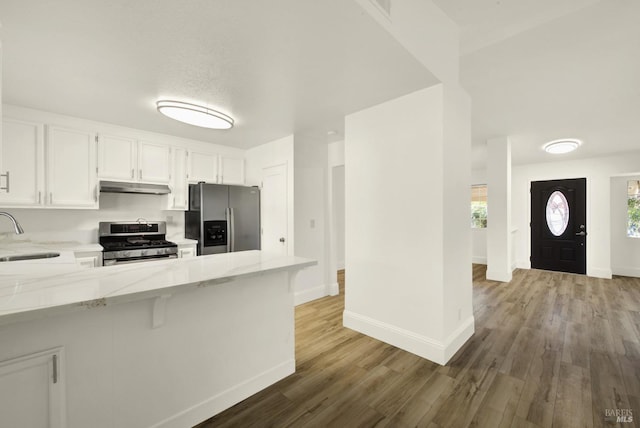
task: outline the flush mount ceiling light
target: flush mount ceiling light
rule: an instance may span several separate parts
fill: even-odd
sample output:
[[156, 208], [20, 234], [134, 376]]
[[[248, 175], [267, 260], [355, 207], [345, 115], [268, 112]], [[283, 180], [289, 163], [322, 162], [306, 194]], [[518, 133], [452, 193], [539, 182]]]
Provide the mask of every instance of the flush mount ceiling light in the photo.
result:
[[580, 140], [574, 139], [558, 139], [550, 142], [544, 145], [544, 149], [547, 153], [554, 154], [562, 154], [571, 152], [578, 148], [582, 143]]
[[166, 116], [184, 123], [206, 128], [215, 129], [230, 129], [234, 124], [234, 120], [229, 116], [215, 110], [210, 109], [206, 107], [184, 102], [164, 100], [159, 100], [156, 104], [158, 111]]

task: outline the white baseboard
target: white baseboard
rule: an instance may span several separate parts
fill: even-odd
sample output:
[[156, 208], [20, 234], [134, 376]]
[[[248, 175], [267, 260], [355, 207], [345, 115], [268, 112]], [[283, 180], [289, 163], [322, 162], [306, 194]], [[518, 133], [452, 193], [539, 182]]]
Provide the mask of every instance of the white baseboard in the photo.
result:
[[322, 284], [317, 286], [300, 291], [296, 291], [294, 294], [294, 305], [298, 305], [306, 303], [327, 296], [329, 291], [326, 285]]
[[284, 362], [260, 374], [211, 397], [200, 403], [195, 405], [152, 426], [152, 428], [181, 428], [194, 426], [207, 419], [229, 408], [247, 398], [295, 372], [295, 360], [293, 359]]
[[445, 348], [444, 352], [445, 356], [445, 361], [448, 362], [453, 356], [466, 342], [475, 332], [475, 320], [473, 316], [469, 316], [452, 334], [450, 334], [445, 343]]
[[504, 282], [510, 282], [512, 279], [512, 273], [511, 271], [505, 272], [501, 271], [499, 272], [494, 270], [494, 271], [487, 270], [486, 275], [487, 280], [490, 280]]
[[612, 267], [612, 273], [613, 275], [617, 275], [631, 277], [640, 277], [640, 268], [630, 267]]
[[335, 296], [339, 294], [339, 285], [336, 281], [335, 283], [330, 284], [327, 288], [326, 294], [331, 296]]
[[486, 257], [474, 256], [472, 258], [472, 263], [477, 264], [487, 265], [487, 259]]
[[591, 277], [601, 278], [606, 279], [611, 279], [612, 277], [612, 269], [598, 268], [591, 268], [587, 267], [587, 275]]
[[445, 365], [449, 360], [474, 332], [474, 320], [473, 316], [468, 319], [448, 337], [445, 343], [374, 319], [345, 310], [343, 314], [343, 322], [344, 326], [367, 335], [427, 359], [441, 365]]

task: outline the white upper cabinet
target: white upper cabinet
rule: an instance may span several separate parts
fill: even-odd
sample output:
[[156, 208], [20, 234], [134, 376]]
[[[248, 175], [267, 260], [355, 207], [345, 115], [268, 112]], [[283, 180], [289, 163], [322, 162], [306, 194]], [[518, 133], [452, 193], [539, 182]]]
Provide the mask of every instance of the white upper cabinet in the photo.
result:
[[220, 156], [220, 167], [219, 182], [225, 184], [245, 184], [244, 165], [244, 158], [236, 158], [224, 156]]
[[170, 146], [144, 141], [140, 141], [138, 145], [138, 152], [139, 180], [143, 182], [148, 182], [168, 184], [170, 180], [171, 170], [170, 158], [171, 152]]
[[172, 147], [172, 154], [171, 163], [172, 168], [170, 185], [171, 193], [168, 197], [168, 209], [173, 210], [188, 210], [188, 193], [187, 170], [187, 150], [182, 148]]
[[131, 138], [101, 134], [98, 137], [98, 176], [102, 179], [124, 181], [139, 181], [143, 182], [168, 184], [170, 180], [171, 165], [170, 160], [170, 149], [168, 145], [144, 141], [137, 141]]
[[46, 184], [47, 192], [45, 196], [46, 204], [53, 207], [74, 208], [98, 208], [98, 193], [96, 167], [96, 145], [94, 133], [55, 126], [47, 126], [46, 155]]
[[103, 179], [124, 180], [134, 180], [137, 172], [137, 142], [133, 139], [124, 137], [102, 134], [98, 134], [98, 176]]
[[218, 155], [214, 153], [209, 153], [197, 151], [190, 151], [188, 155], [189, 168], [188, 173], [188, 181], [192, 183], [196, 183], [201, 181], [209, 183], [218, 183]]
[[2, 140], [0, 140], [0, 206], [7, 207], [31, 207], [41, 205], [44, 189], [44, 124], [7, 119], [3, 120]]

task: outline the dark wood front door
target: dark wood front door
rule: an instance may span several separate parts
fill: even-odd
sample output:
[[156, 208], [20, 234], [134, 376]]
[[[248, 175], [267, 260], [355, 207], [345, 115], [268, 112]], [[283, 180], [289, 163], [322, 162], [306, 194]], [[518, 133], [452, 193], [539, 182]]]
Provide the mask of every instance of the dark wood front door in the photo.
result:
[[541, 269], [582, 274], [586, 274], [586, 178], [560, 180], [540, 181], [531, 183], [531, 268]]

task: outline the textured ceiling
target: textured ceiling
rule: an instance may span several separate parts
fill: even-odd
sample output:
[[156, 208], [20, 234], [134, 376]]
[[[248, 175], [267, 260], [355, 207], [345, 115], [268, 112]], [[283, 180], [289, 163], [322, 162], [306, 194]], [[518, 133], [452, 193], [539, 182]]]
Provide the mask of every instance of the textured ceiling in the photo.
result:
[[[344, 115], [433, 84], [436, 79], [352, 1], [282, 0], [274, 3], [243, 0], [189, 0], [178, 2], [167, 0], [58, 0], [1, 0], [0, 5], [3, 54], [3, 102], [147, 130], [245, 148], [298, 132], [326, 134], [331, 129], [342, 133]], [[171, 121], [156, 112], [154, 103], [159, 97], [203, 103], [235, 117], [236, 125], [231, 131], [205, 130]]]

